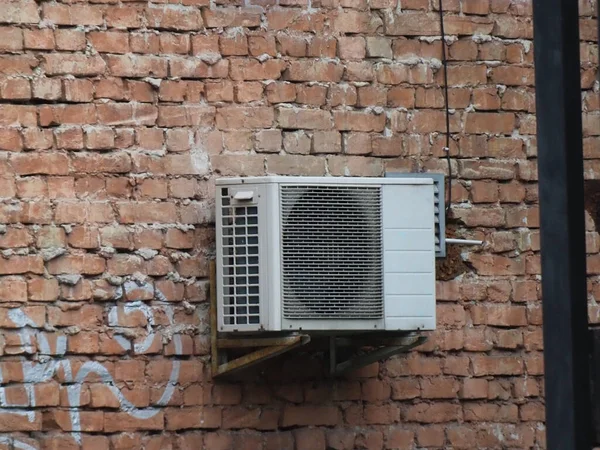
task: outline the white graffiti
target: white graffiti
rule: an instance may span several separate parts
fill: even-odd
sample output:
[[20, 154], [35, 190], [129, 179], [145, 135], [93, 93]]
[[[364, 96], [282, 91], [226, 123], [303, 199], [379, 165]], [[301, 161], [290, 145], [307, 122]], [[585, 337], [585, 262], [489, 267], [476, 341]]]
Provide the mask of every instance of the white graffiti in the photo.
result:
[[[84, 381], [92, 374], [98, 376], [118, 401], [120, 410], [137, 419], [149, 419], [161, 411], [158, 407], [166, 405], [172, 397], [179, 379], [181, 364], [179, 360], [173, 360], [171, 372], [166, 386], [160, 398], [153, 407], [139, 408], [129, 401], [117, 386], [108, 369], [98, 361], [87, 361], [74, 374], [70, 361], [66, 359], [53, 359], [53, 356], [64, 356], [67, 350], [67, 336], [58, 336], [53, 350], [45, 334], [37, 330], [35, 321], [19, 308], [8, 310], [8, 316], [14, 325], [20, 329], [18, 334], [21, 346], [25, 353], [35, 353], [35, 343], [37, 339], [38, 361], [29, 361], [23, 357], [20, 361], [28, 404], [9, 403], [6, 397], [5, 388], [0, 387], [0, 414], [8, 414], [26, 417], [32, 423], [36, 418], [36, 411], [12, 408], [36, 407], [35, 384], [50, 381], [61, 368], [63, 370], [65, 382], [70, 383], [66, 386], [70, 415], [72, 435], [77, 442], [81, 443], [80, 399]], [[125, 350], [132, 349], [134, 354], [145, 354], [159, 337], [153, 311], [158, 308], [166, 316], [169, 327], [175, 327], [173, 307], [167, 300], [164, 294], [148, 283], [133, 281], [128, 281], [122, 287], [119, 298], [135, 291], [146, 293], [145, 298], [154, 298], [152, 307], [141, 301], [135, 301], [108, 307], [108, 325], [113, 328], [122, 326], [120, 313], [126, 317], [135, 314], [142, 314], [147, 322], [146, 335], [138, 342], [134, 342], [133, 347], [128, 339], [118, 333], [114, 337], [116, 342]], [[1, 437], [0, 444], [8, 439], [16, 449], [27, 450], [37, 450], [25, 442], [15, 439]], [[182, 354], [181, 334], [173, 333], [172, 338], [176, 356]], [[0, 366], [0, 384], [4, 379]]]

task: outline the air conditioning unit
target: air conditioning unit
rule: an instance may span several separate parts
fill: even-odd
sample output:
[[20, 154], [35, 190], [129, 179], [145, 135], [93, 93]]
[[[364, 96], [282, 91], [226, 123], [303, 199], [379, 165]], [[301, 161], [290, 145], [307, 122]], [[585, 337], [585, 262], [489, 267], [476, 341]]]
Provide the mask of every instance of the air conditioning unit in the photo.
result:
[[217, 298], [218, 329], [222, 332], [303, 331], [324, 332], [402, 330], [435, 330], [435, 258], [436, 254], [434, 182], [431, 178], [273, 177], [224, 178], [216, 180]]

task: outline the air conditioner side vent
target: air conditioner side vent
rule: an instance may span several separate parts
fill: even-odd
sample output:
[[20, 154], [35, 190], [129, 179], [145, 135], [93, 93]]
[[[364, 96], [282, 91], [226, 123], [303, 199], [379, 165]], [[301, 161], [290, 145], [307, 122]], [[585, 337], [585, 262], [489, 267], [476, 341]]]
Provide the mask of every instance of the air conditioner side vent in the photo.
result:
[[220, 314], [222, 318], [223, 325], [236, 328], [257, 327], [260, 322], [259, 273], [259, 233], [258, 216], [259, 206], [256, 201], [236, 202], [229, 188], [220, 188], [220, 221], [221, 239], [220, 246], [222, 254], [219, 266], [222, 267], [221, 279], [222, 283], [222, 301]]
[[444, 174], [438, 173], [402, 173], [390, 172], [385, 174], [386, 177], [407, 178], [418, 178], [423, 177], [432, 179], [434, 183], [434, 203], [435, 225], [435, 249], [437, 258], [442, 258], [446, 256], [445, 229], [445, 178]]

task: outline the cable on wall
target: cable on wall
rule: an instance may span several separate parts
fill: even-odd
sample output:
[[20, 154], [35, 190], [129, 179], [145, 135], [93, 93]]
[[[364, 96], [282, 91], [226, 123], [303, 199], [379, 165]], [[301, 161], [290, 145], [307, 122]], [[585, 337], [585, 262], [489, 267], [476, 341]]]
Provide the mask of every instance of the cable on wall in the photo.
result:
[[452, 169], [450, 155], [450, 141], [451, 137], [450, 128], [449, 98], [448, 87], [448, 62], [446, 52], [446, 44], [444, 22], [444, 17], [443, 0], [439, 0], [439, 5], [440, 25], [442, 45], [442, 63], [444, 70], [444, 100], [445, 106], [446, 140], [444, 149], [448, 166], [448, 199], [446, 203], [446, 220], [448, 217], [452, 200]]

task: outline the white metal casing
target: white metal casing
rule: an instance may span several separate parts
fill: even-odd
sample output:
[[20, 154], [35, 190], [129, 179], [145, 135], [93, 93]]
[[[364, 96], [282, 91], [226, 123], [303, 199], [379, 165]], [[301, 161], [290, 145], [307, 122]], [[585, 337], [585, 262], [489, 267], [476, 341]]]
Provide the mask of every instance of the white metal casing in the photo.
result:
[[[291, 177], [270, 176], [266, 177], [224, 178], [216, 180], [217, 303], [219, 332], [287, 331], [300, 330], [310, 331], [377, 330], [433, 330], [436, 323], [435, 300], [435, 250], [433, 181], [428, 178]], [[283, 268], [289, 261], [283, 251], [282, 230], [284, 220], [282, 213], [282, 191], [286, 188], [348, 189], [375, 188], [380, 191], [380, 216], [377, 229], [380, 234], [381, 251], [377, 253], [381, 269], [381, 299], [383, 310], [379, 317], [359, 318], [328, 317], [326, 313], [318, 318], [292, 318], [284, 316]], [[335, 212], [336, 204], [332, 202], [322, 211]], [[310, 216], [305, 241], [311, 243]], [[236, 237], [237, 230], [242, 230], [241, 238]], [[248, 252], [244, 255], [232, 254], [239, 251]], [[308, 259], [310, 267], [310, 254], [303, 254]], [[243, 244], [226, 244], [239, 241]], [[360, 255], [355, 262], [360, 265]]]

